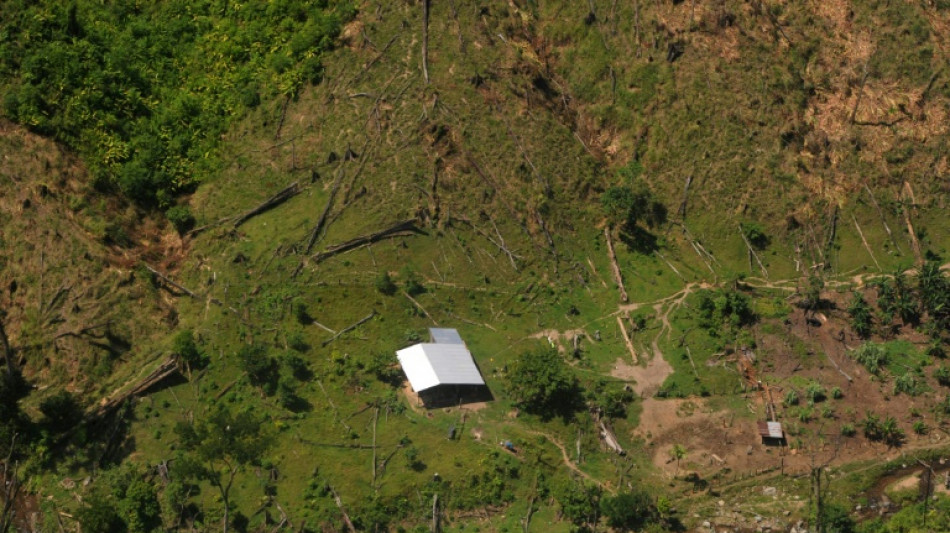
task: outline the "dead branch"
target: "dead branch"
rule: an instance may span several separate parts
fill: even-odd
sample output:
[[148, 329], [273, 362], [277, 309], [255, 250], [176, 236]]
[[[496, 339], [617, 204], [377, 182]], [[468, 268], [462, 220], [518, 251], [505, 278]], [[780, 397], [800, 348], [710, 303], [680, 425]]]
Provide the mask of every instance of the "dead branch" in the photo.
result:
[[428, 61], [428, 33], [429, 11], [429, 0], [423, 0], [423, 17], [422, 40], [422, 66], [423, 74], [426, 85], [429, 85], [429, 77], [427, 65]]
[[740, 236], [746, 245], [750, 255], [750, 257], [753, 257], [759, 266], [762, 272], [767, 280], [769, 276], [766, 269], [751, 245], [740, 225], [738, 228]]
[[324, 227], [328, 215], [332, 207], [334, 199], [338, 191], [343, 178], [343, 166], [341, 165], [338, 169], [336, 178], [331, 188], [328, 198], [327, 203], [316, 224], [311, 231], [305, 250], [305, 254], [309, 254]]
[[864, 187], [868, 194], [872, 203], [875, 207], [878, 213], [884, 227], [892, 243], [900, 253], [901, 249], [897, 242], [897, 241], [887, 223], [884, 214], [873, 193], [865, 182]]
[[404, 290], [400, 292], [422, 312], [431, 321], [433, 325], [438, 326], [437, 322], [434, 319], [431, 315], [421, 304], [405, 291]]
[[178, 362], [176, 357], [169, 357], [161, 363], [145, 377], [132, 385], [132, 387], [125, 392], [111, 398], [105, 398], [99, 402], [98, 407], [87, 413], [86, 419], [89, 420], [101, 419], [114, 412], [128, 400], [146, 393], [150, 389], [178, 372]]
[[881, 270], [881, 268], [873, 253], [873, 252], [866, 239], [856, 219], [852, 213], [852, 219], [858, 233], [865, 247], [878, 269]]
[[612, 241], [609, 225], [606, 225], [604, 232], [605, 238], [607, 243], [608, 253], [611, 263], [614, 276], [619, 288], [621, 301], [623, 303], [627, 303], [629, 299], [623, 283], [621, 272], [617, 261]]
[[462, 32], [457, 9], [454, 0], [450, 0], [450, 7], [452, 16], [456, 24], [457, 28], [457, 34], [459, 45], [459, 49], [464, 56], [465, 52], [465, 44], [462, 36]]
[[[919, 240], [918, 240], [916, 232], [911, 220], [910, 213], [911, 209], [906, 207], [902, 210], [914, 253], [917, 265], [923, 265], [923, 257]], [[905, 183], [905, 188], [908, 186], [906, 181]], [[910, 199], [913, 203], [913, 198]]]
[[299, 183], [294, 182], [256, 207], [236, 217], [232, 227], [237, 228], [251, 218], [277, 206], [296, 195], [300, 192]]
[[14, 452], [16, 445], [17, 433], [12, 434], [10, 449], [7, 456], [2, 465], [2, 475], [0, 475], [0, 481], [3, 485], [0, 488], [0, 495], [2, 495], [2, 506], [0, 506], [0, 533], [7, 533], [12, 526], [15, 518], [14, 504], [19, 493], [20, 487], [20, 483], [18, 477], [18, 464], [12, 461]]
[[378, 54], [368, 63], [362, 69], [347, 85], [351, 86], [359, 81], [369, 70], [373, 66], [382, 58], [394, 42], [398, 36], [398, 34], [392, 37]]
[[286, 97], [282, 107], [280, 119], [279, 119], [275, 134], [275, 140], [279, 140], [281, 133], [286, 117], [288, 107], [291, 100], [291, 96], [289, 93]]
[[358, 327], [371, 319], [376, 316], [377, 313], [374, 309], [370, 314], [351, 325], [341, 330], [331, 338], [323, 342], [321, 345], [325, 347], [334, 341], [339, 337], [344, 334]]
[[341, 499], [337, 492], [328, 484], [327, 486], [333, 496], [335, 501], [343, 516], [345, 522], [350, 533], [358, 533], [354, 525], [346, 511], [344, 507]]
[[413, 235], [423, 233], [415, 224], [415, 219], [409, 219], [397, 223], [387, 228], [374, 233], [364, 235], [336, 245], [331, 246], [323, 251], [311, 256], [311, 260], [315, 263], [319, 263], [331, 257], [363, 246], [370, 245], [384, 239]]
[[2, 314], [0, 317], [0, 343], [2, 343], [8, 376], [8, 377], [12, 378], [15, 372], [14, 361], [14, 352], [9, 343], [9, 340], [5, 331]]
[[692, 175], [687, 177], [684, 189], [683, 198], [677, 212], [681, 218], [681, 219], [685, 220], [686, 216], [687, 203], [688, 199], [688, 193], [693, 179]]
[[500, 243], [493, 239], [490, 235], [479, 228], [470, 220], [468, 218], [457, 215], [454, 218], [466, 224], [497, 247], [507, 255], [515, 271], [518, 271], [515, 259], [522, 259], [522, 257], [511, 251], [505, 244], [498, 229], [493, 220], [491, 221], [496, 233], [501, 241]]
[[187, 288], [175, 282], [165, 275], [152, 267], [146, 263], [142, 263], [144, 267], [166, 284], [186, 294], [195, 299], [200, 300], [201, 298], [199, 295]]
[[379, 408], [377, 405], [374, 410], [373, 429], [373, 441], [372, 445], [373, 449], [372, 464], [372, 485], [375, 489], [376, 484], [377, 472], [377, 448], [376, 443]]
[[630, 353], [632, 358], [633, 364], [638, 364], [638, 358], [632, 342], [621, 317], [617, 315], [617, 322], [623, 337], [628, 350]]

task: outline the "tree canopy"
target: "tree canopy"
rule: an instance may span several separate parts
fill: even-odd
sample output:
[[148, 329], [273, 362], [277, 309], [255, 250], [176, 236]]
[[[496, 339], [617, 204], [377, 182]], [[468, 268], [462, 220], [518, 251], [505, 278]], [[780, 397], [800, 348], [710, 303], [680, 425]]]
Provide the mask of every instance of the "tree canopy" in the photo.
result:
[[541, 346], [533, 350], [523, 353], [509, 369], [507, 380], [507, 390], [514, 402], [527, 412], [547, 417], [555, 415], [570, 416], [577, 408], [580, 402], [580, 391], [577, 379], [553, 347]]

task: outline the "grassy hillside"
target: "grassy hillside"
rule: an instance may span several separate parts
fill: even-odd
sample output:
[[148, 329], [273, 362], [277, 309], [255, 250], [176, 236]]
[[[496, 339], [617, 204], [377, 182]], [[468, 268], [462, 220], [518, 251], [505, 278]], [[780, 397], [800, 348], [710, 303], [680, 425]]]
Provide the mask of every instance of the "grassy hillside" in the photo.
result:
[[[797, 5], [760, 2], [491, 2], [477, 7], [451, 2], [323, 4], [296, 11], [292, 2], [178, 6], [173, 3], [99, 16], [85, 4], [17, 6], [0, 15], [0, 58], [6, 117], [32, 129], [3, 125], [2, 316], [19, 372], [36, 388], [2, 405], [16, 414], [0, 436], [22, 435], [13, 446], [26, 487], [18, 521], [35, 512], [44, 529], [96, 531], [211, 530], [263, 531], [428, 530], [436, 507], [441, 530], [683, 530], [709, 523], [784, 529], [799, 521], [858, 519], [885, 494], [905, 507], [893, 525], [917, 523], [926, 511], [912, 505], [913, 457], [932, 462], [946, 455], [948, 288], [948, 130], [950, 12], [942, 2]], [[493, 401], [425, 410], [404, 383], [393, 352], [423, 339], [434, 325], [459, 328], [487, 382]], [[147, 80], [142, 106], [127, 116], [82, 100], [103, 73], [115, 76], [117, 102], [129, 102], [128, 80]], [[533, 352], [562, 382], [548, 402], [528, 402], [513, 383], [532, 359]], [[85, 57], [126, 44], [144, 47], [122, 74]], [[35, 62], [55, 48], [63, 61], [96, 66], [57, 78], [38, 75]], [[112, 404], [172, 355], [180, 370], [122, 403]], [[788, 432], [785, 446], [763, 445], [755, 426], [774, 414]], [[127, 147], [113, 160], [96, 134]], [[813, 497], [815, 473], [825, 484], [823, 512]], [[612, 453], [602, 434], [608, 427], [626, 454]], [[394, 227], [397, 231], [370, 242], [350, 241]], [[128, 183], [155, 185], [141, 196]], [[189, 39], [174, 39], [169, 28], [185, 29]]]

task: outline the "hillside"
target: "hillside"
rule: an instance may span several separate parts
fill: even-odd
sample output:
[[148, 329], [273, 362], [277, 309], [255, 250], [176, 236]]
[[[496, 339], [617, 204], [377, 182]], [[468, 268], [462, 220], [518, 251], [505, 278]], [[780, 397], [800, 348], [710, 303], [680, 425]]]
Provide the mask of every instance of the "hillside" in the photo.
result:
[[[950, 255], [950, 119], [950, 7], [944, 2], [711, 2], [368, 2], [166, 3], [98, 16], [89, 2], [18, 4], [0, 15], [0, 63], [4, 108], [0, 132], [0, 318], [9, 341], [1, 398], [0, 457], [22, 483], [11, 514], [0, 508], [18, 531], [393, 531], [756, 530], [922, 531], [946, 529], [950, 498], [939, 482], [948, 471]], [[486, 381], [491, 400], [426, 408], [406, 383], [394, 351], [425, 340], [432, 326], [458, 328]], [[783, 442], [760, 438], [758, 422], [781, 421]], [[929, 509], [918, 496], [935, 493]]]

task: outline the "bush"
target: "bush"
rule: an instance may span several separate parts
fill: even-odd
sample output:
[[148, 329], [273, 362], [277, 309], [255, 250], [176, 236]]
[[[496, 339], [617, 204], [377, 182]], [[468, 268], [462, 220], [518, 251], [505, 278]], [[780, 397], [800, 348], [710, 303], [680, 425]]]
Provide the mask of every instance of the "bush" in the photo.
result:
[[195, 219], [189, 208], [183, 205], [179, 205], [170, 208], [166, 210], [165, 215], [169, 222], [174, 226], [178, 233], [183, 235], [192, 229], [195, 224]]
[[887, 364], [888, 360], [886, 349], [882, 345], [871, 342], [867, 342], [851, 352], [851, 356], [859, 363], [863, 365], [867, 370], [873, 374], [877, 374]]
[[172, 346], [173, 353], [177, 354], [181, 361], [185, 363], [190, 369], [201, 369], [208, 365], [208, 358], [199, 348], [195, 342], [193, 331], [188, 329], [179, 332], [174, 339]]
[[398, 289], [388, 272], [384, 271], [375, 279], [375, 287], [378, 292], [384, 295], [389, 296], [394, 295]]
[[950, 368], [943, 365], [936, 368], [933, 373], [933, 376], [940, 385], [950, 387]]
[[820, 402], [826, 399], [826, 395], [825, 390], [818, 382], [813, 381], [808, 384], [806, 388], [806, 396], [809, 402], [816, 403]]
[[279, 376], [277, 361], [268, 355], [268, 351], [266, 346], [260, 344], [244, 345], [239, 351], [238, 354], [242, 370], [247, 373], [249, 379], [252, 385], [261, 387], [265, 394], [272, 395], [276, 392]]
[[848, 310], [852, 320], [850, 324], [860, 338], [867, 338], [871, 334], [873, 323], [871, 308], [861, 293], [855, 292], [849, 305]]
[[787, 407], [798, 405], [799, 401], [799, 397], [797, 392], [793, 390], [789, 390], [786, 394], [784, 399], [783, 404]]
[[507, 392], [515, 403], [526, 411], [546, 418], [555, 415], [560, 415], [569, 419], [582, 403], [577, 379], [571, 370], [562, 360], [556, 349], [548, 346], [540, 346], [535, 349], [524, 353], [512, 364], [507, 376]]
[[652, 497], [644, 491], [635, 491], [633, 492], [622, 492], [614, 496], [603, 497], [600, 501], [600, 511], [606, 519], [610, 527], [622, 530], [637, 530], [657, 520], [658, 514], [652, 502]]
[[39, 408], [45, 419], [44, 423], [52, 431], [56, 433], [62, 433], [69, 429], [82, 419], [82, 409], [72, 394], [67, 391], [62, 390], [45, 399], [40, 403]]
[[848, 437], [855, 436], [856, 432], [854, 425], [850, 423], [845, 423], [840, 430], [841, 435]]
[[832, 388], [831, 393], [832, 398], [837, 400], [843, 398], [843, 392], [840, 387], [837, 387], [837, 386]]
[[894, 385], [894, 393], [895, 395], [903, 393], [913, 396], [918, 396], [921, 392], [921, 386], [916, 377], [909, 372], [908, 372], [896, 378]]

